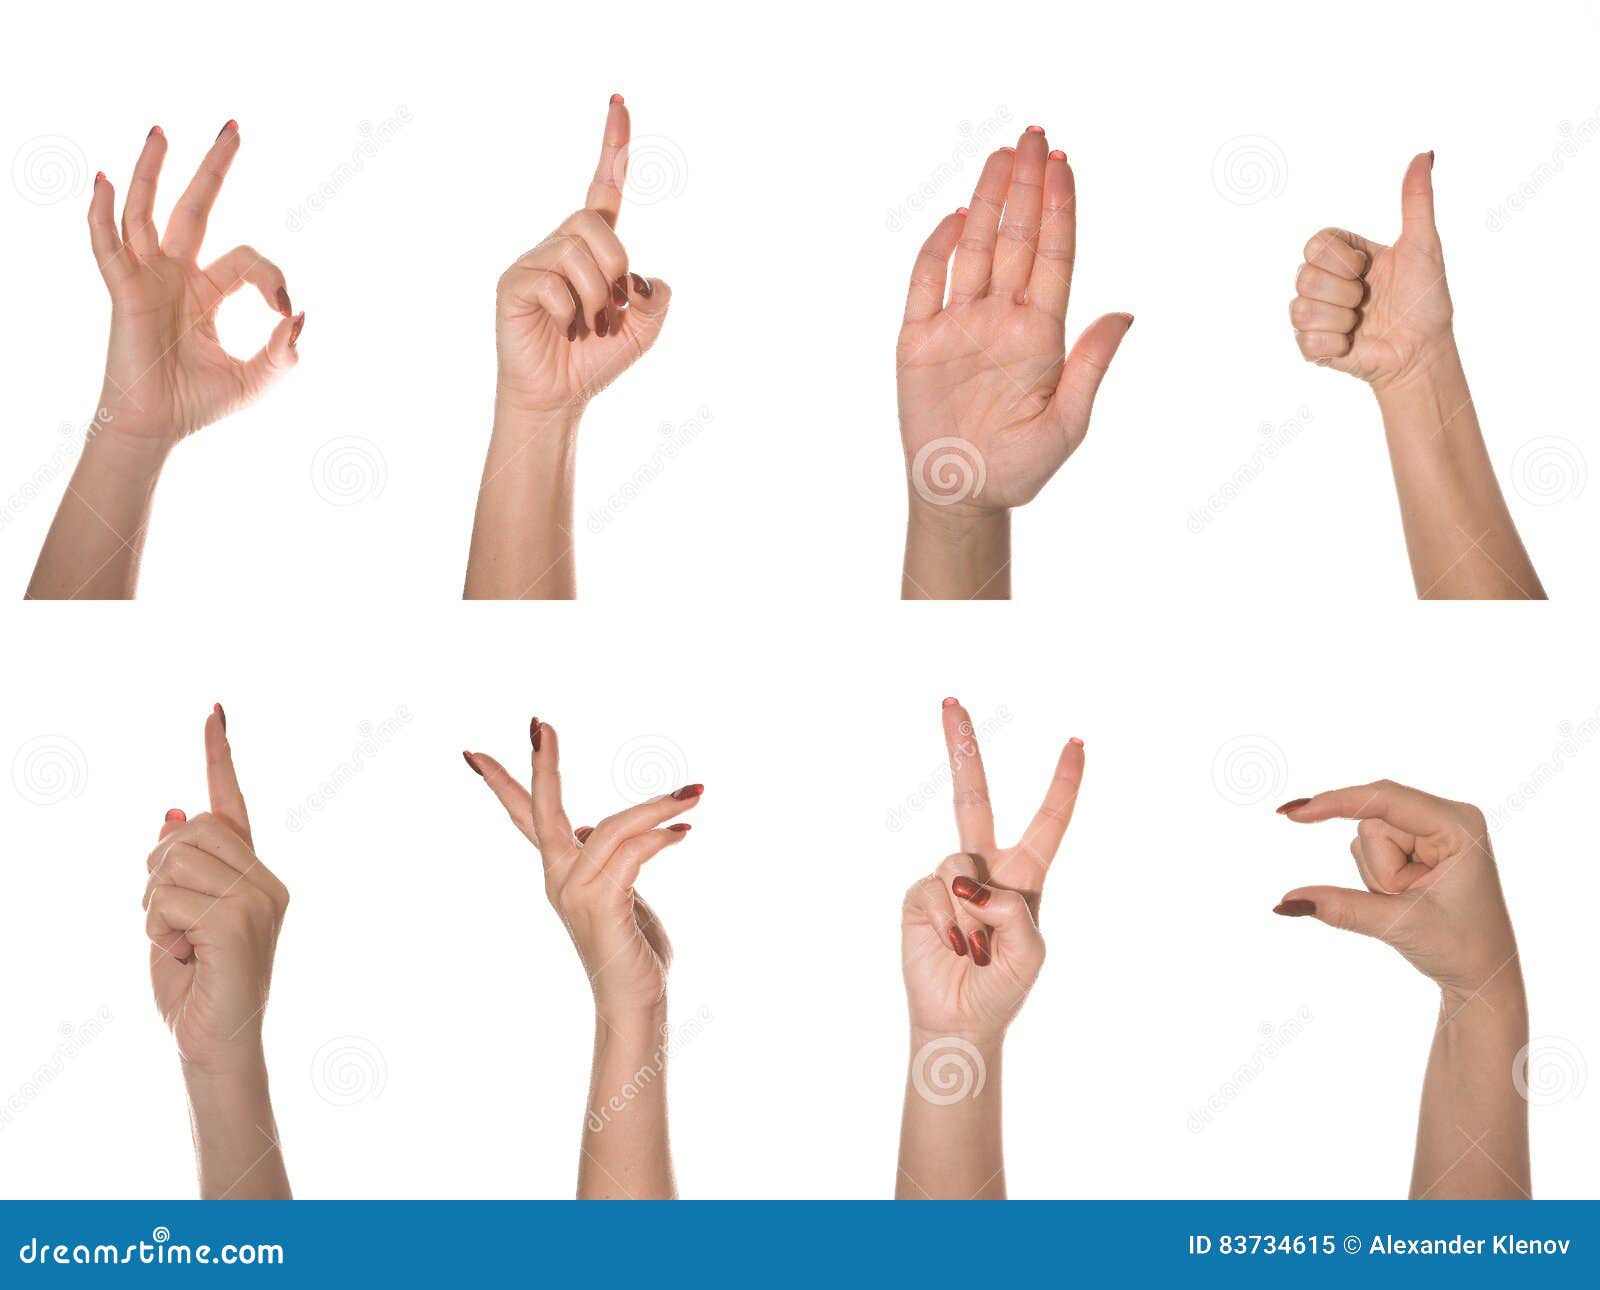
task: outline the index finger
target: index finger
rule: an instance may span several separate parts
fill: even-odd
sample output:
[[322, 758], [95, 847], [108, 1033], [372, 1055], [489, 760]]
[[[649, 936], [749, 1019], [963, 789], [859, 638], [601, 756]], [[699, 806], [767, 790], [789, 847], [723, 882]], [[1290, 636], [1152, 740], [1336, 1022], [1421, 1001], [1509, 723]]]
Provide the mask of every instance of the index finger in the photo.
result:
[[558, 740], [553, 727], [534, 718], [530, 721], [530, 740], [532, 744], [532, 821], [535, 834], [535, 843], [547, 865], [556, 858], [555, 848], [562, 845], [571, 848], [574, 832], [562, 804]]
[[942, 723], [952, 776], [954, 806], [961, 851], [984, 856], [992, 855], [996, 848], [992, 809], [981, 755], [969, 712], [955, 698], [946, 698], [942, 708]]
[[253, 841], [246, 806], [236, 774], [226, 733], [226, 717], [220, 704], [214, 704], [213, 712], [206, 718], [205, 729], [206, 768], [211, 812], [229, 826], [253, 849]]
[[1287, 804], [1278, 811], [1297, 823], [1317, 822], [1333, 819], [1379, 819], [1412, 835], [1432, 835], [1451, 821], [1450, 804], [1441, 798], [1388, 780], [1380, 780], [1372, 783], [1326, 791], [1301, 802]]
[[618, 220], [626, 176], [631, 125], [629, 113], [620, 94], [613, 94], [610, 101], [599, 161], [585, 201], [586, 208], [595, 210], [614, 228]]

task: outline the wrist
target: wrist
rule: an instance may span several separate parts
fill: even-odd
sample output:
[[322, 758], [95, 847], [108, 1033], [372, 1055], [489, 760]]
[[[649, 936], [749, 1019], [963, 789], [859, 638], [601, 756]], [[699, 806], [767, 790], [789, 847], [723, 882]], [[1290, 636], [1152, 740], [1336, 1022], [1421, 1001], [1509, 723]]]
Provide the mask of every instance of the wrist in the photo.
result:
[[913, 1022], [910, 1028], [910, 1052], [913, 1060], [926, 1051], [929, 1059], [935, 1059], [942, 1050], [957, 1053], [969, 1048], [975, 1050], [986, 1060], [998, 1056], [1002, 1052], [1006, 1031], [983, 1027], [963, 1027], [943, 1028], [923, 1026]]
[[1399, 372], [1372, 380], [1371, 385], [1381, 407], [1405, 407], [1417, 402], [1435, 399], [1443, 392], [1458, 384], [1464, 384], [1464, 375], [1453, 333], [1448, 332], [1427, 343], [1412, 362]]
[[615, 1042], [633, 1047], [658, 1044], [668, 1022], [667, 1002], [664, 994], [658, 1001], [642, 1004], [632, 1001], [610, 1001], [596, 997], [595, 1014], [597, 1035], [601, 1043]]
[[917, 534], [930, 541], [954, 548], [960, 548], [982, 540], [987, 536], [1009, 529], [1010, 508], [987, 510], [972, 508], [963, 504], [937, 505], [926, 502], [912, 488], [909, 500], [908, 524]]
[[496, 435], [512, 435], [525, 439], [535, 439], [554, 443], [569, 441], [575, 437], [584, 406], [580, 403], [549, 407], [501, 381], [497, 384], [494, 410], [494, 427]]
[[1464, 984], [1441, 983], [1441, 1016], [1446, 1021], [1469, 1021], [1474, 1024], [1487, 1024], [1499, 1028], [1528, 1030], [1528, 1010], [1524, 984], [1518, 965], [1514, 962], [1492, 974], [1480, 985], [1473, 987]]
[[118, 428], [113, 422], [97, 417], [87, 431], [80, 466], [114, 482], [134, 486], [150, 486], [158, 479], [171, 449], [171, 442], [165, 435], [134, 432]]

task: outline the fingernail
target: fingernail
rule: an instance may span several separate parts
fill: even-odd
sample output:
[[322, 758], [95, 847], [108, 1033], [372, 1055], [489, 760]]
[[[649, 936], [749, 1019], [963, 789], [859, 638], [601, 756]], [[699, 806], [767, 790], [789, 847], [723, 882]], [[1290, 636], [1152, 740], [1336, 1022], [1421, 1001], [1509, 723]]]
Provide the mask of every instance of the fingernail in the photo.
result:
[[987, 931], [980, 929], [970, 933], [971, 955], [976, 966], [988, 966], [991, 961]]
[[533, 750], [539, 751], [541, 743], [541, 722], [536, 717], [531, 719], [530, 724], [530, 739]]
[[1042, 126], [1030, 125], [1026, 129], [1026, 133], [1044, 134], [1045, 132]]
[[1016, 150], [1013, 146], [1005, 146], [1000, 150], [1009, 154], [1014, 154]]
[[576, 339], [578, 332], [578, 321], [576, 317], [570, 323], [566, 333], [567, 338], [570, 342]]
[[463, 757], [470, 768], [481, 777], [483, 773], [477, 765], [470, 752], [463, 750]]
[[1435, 158], [1435, 154], [1433, 150], [1430, 150], [1428, 155], [1430, 162], [1430, 170], [1434, 163]]
[[153, 125], [148, 133], [147, 138], [155, 136], [160, 136], [164, 137], [164, 132], [159, 125]]
[[969, 208], [963, 206], [958, 208], [957, 209], [956, 213], [964, 217], [969, 214]]
[[1286, 802], [1275, 809], [1277, 814], [1284, 815], [1309, 803], [1310, 798], [1303, 797]]
[[649, 280], [635, 273], [631, 277], [634, 290], [637, 294], [645, 298], [650, 298], [653, 294], [653, 286]]
[[96, 172], [95, 183], [106, 182], [106, 177], [103, 171]]
[[607, 313], [603, 308], [595, 314], [593, 331], [597, 337], [604, 337], [608, 334], [609, 328]]
[[675, 800], [687, 800], [697, 797], [703, 793], [704, 786], [700, 784], [691, 784], [680, 788], [669, 795]]
[[1285, 901], [1274, 907], [1273, 913], [1287, 917], [1300, 917], [1314, 915], [1317, 907], [1313, 901], [1301, 899]]
[[593, 827], [588, 826], [584, 826], [575, 830], [574, 836], [580, 843], [585, 842], [594, 831]]
[[164, 818], [166, 823], [181, 822], [185, 822], [187, 818], [185, 813], [182, 809], [176, 808], [172, 808], [167, 811]]
[[1134, 321], [1134, 314], [1124, 312], [1119, 314], [1119, 316], [1125, 319], [1129, 327], [1131, 327]]
[[227, 725], [227, 721], [224, 709], [220, 703], [214, 703], [213, 708], [214, 713], [219, 717], [223, 733], [226, 734]]
[[965, 942], [958, 927], [952, 924], [947, 930], [947, 937], [953, 951], [959, 956], [966, 956], [968, 951]]
[[991, 897], [990, 890], [969, 877], [962, 875], [953, 879], [951, 886], [953, 894], [958, 898], [980, 908], [987, 905]]
[[622, 95], [618, 93], [613, 93], [609, 100], [612, 105], [621, 105], [624, 103], [624, 99]]
[[1048, 154], [1050, 160], [1063, 161], [1067, 160], [1065, 152], [1061, 150], [1053, 150]]
[[693, 825], [687, 823], [675, 823], [667, 826], [667, 830], [672, 832], [683, 833], [689, 832]]
[[217, 138], [220, 139], [230, 131], [237, 132], [238, 126], [237, 120], [229, 119], [219, 131]]
[[1069, 744], [1075, 745], [1079, 747], [1084, 747], [1084, 741], [1080, 738], [1075, 736], [1069, 738]]
[[295, 347], [298, 339], [303, 329], [305, 321], [305, 313], [302, 311], [295, 319], [291, 329], [288, 342], [291, 348]]
[[958, 705], [958, 700], [953, 697], [946, 697], [942, 702], [942, 708], [948, 708]]
[[285, 288], [281, 286], [276, 290], [275, 297], [279, 312], [286, 317], [291, 316], [292, 310], [289, 296]]
[[618, 278], [612, 285], [612, 302], [619, 308], [627, 307], [628, 301], [626, 275]]

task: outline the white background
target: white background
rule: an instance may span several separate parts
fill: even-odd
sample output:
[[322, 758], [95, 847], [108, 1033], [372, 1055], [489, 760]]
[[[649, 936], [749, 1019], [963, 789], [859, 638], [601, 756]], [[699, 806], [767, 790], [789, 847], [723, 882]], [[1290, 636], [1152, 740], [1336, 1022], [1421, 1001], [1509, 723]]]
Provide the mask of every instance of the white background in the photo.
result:
[[[1434, 1004], [1429, 986], [1386, 948], [1269, 914], [1291, 885], [1353, 879], [1342, 825], [1297, 830], [1270, 811], [1283, 798], [1385, 774], [1500, 811], [1547, 764], [1561, 767], [1495, 834], [1557, 1100], [1534, 1111], [1536, 1192], [1592, 1196], [1596, 1103], [1593, 906], [1594, 664], [1591, 356], [1600, 150], [1589, 142], [1537, 180], [1572, 131], [1593, 129], [1597, 23], [1589, 5], [1503, 9], [1023, 6], [978, 26], [970, 6], [813, 7], [790, 19], [612, 4], [603, 17], [470, 7], [350, 16], [332, 7], [17, 17], [2, 84], [8, 429], [0, 439], [0, 567], [19, 597], [62, 484], [62, 446], [95, 406], [107, 310], [82, 221], [94, 169], [125, 179], [151, 122], [170, 135], [166, 203], [229, 115], [245, 136], [206, 249], [249, 242], [280, 263], [307, 322], [300, 366], [265, 402], [182, 445], [162, 482], [138, 605], [6, 609], [0, 794], [8, 935], [0, 939], [0, 1095], [27, 1089], [71, 1026], [107, 1008], [113, 1022], [0, 1128], [0, 1190], [9, 1195], [187, 1195], [193, 1190], [180, 1079], [145, 980], [141, 863], [167, 806], [201, 807], [200, 722], [213, 699], [225, 702], [262, 853], [295, 891], [268, 1019], [269, 1057], [291, 1176], [303, 1196], [558, 1196], [571, 1190], [590, 1048], [586, 990], [526, 846], [458, 755], [468, 745], [521, 764], [530, 714], [559, 723], [575, 820], [692, 777], [709, 785], [693, 837], [645, 875], [678, 950], [672, 1014], [712, 1018], [672, 1065], [675, 1146], [686, 1195], [881, 1196], [892, 1189], [904, 1049], [897, 920], [900, 891], [956, 845], [940, 781], [939, 698], [955, 692], [996, 729], [987, 758], [1003, 836], [1026, 823], [1067, 735], [1087, 739], [1090, 777], [1043, 915], [1052, 958], [1010, 1042], [1005, 1073], [1012, 1193], [1026, 1196], [1403, 1195]], [[1037, 120], [1075, 161], [1082, 209], [1073, 328], [1110, 309], [1139, 317], [1107, 381], [1087, 445], [1016, 523], [1016, 606], [894, 605], [903, 507], [891, 357], [908, 266], [928, 226], [967, 197], [983, 154]], [[611, 91], [626, 93], [655, 175], [620, 224], [637, 266], [674, 283], [674, 313], [661, 346], [591, 408], [582, 431], [579, 520], [670, 446], [669, 464], [579, 549], [583, 606], [456, 606], [491, 400], [493, 282], [582, 198]], [[1300, 363], [1285, 313], [1305, 237], [1330, 222], [1391, 239], [1405, 161], [1429, 147], [1468, 376], [1524, 538], [1557, 606], [1414, 606], [1373, 402], [1357, 383]], [[296, 232], [287, 217], [402, 107], [411, 119]], [[400, 728], [298, 831], [287, 820], [387, 720]], [[250, 351], [272, 318], [243, 294], [224, 313], [224, 336]], [[360, 1102], [342, 1106], [318, 1055], [354, 1046]], [[1266, 445], [1272, 458], [1194, 532], [1191, 516]], [[1190, 1116], [1246, 1067], [1256, 1077], [1197, 1133]], [[1256, 1050], [1303, 1007], [1313, 1020], [1269, 1059]], [[1518, 190], [1531, 195], [1499, 228], [1488, 216]], [[65, 179], [33, 165], [47, 136]]]

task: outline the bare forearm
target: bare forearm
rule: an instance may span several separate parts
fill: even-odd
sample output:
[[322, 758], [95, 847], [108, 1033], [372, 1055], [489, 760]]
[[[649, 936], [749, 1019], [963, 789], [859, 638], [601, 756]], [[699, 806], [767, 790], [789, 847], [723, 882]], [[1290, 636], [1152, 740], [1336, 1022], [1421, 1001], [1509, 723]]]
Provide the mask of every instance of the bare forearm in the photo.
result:
[[264, 1061], [240, 1073], [225, 1075], [185, 1072], [201, 1199], [288, 1199], [292, 1197], [271, 1105]]
[[1517, 1090], [1513, 1068], [1528, 1041], [1528, 1017], [1520, 976], [1496, 982], [1495, 989], [1466, 997], [1445, 993], [1425, 1077], [1411, 1190], [1413, 1199], [1517, 1199], [1531, 1197], [1527, 1102]]
[[154, 493], [167, 452], [164, 442], [127, 441], [116, 436], [114, 431], [96, 427], [89, 436], [45, 540], [27, 594], [30, 599], [125, 599], [134, 597]]
[[913, 493], [910, 499], [902, 587], [902, 599], [1010, 599], [1011, 590], [1010, 569], [1010, 515], [1007, 510], [975, 516], [956, 515], [924, 502]]
[[1487, 451], [1457, 350], [1450, 342], [1417, 374], [1378, 390], [1414, 580], [1419, 597], [1427, 599], [1542, 599], [1545, 595], [1512, 520]]
[[[1004, 1199], [1006, 1195], [1003, 1153], [1000, 1043], [974, 1045], [969, 1049], [952, 1046], [950, 1038], [912, 1034], [911, 1063], [906, 1085], [896, 1188], [896, 1199]], [[946, 1059], [941, 1070], [940, 1053]]]
[[664, 1006], [658, 1013], [614, 1023], [597, 1016], [593, 1068], [583, 1136], [578, 1183], [579, 1199], [675, 1199], [677, 1191], [672, 1169], [666, 1097], [667, 1035]]
[[572, 521], [575, 453], [577, 414], [525, 414], [497, 403], [494, 426], [481, 484], [470, 549], [465, 588], [465, 598], [518, 599], [570, 599], [576, 595]]

